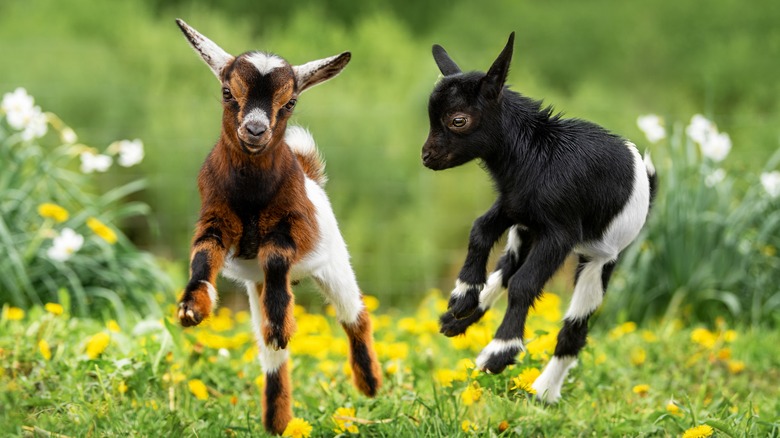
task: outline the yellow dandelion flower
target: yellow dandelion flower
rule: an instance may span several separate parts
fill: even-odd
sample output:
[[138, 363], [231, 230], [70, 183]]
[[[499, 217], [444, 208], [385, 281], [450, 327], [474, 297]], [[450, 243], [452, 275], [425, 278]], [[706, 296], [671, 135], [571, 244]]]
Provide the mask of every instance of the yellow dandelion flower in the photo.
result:
[[309, 437], [312, 431], [312, 427], [306, 420], [299, 418], [293, 418], [288, 424], [282, 434], [283, 437], [301, 438], [305, 438]]
[[46, 361], [50, 360], [52, 356], [49, 344], [48, 343], [45, 339], [41, 339], [38, 344], [39, 350], [41, 354]]
[[683, 414], [679, 406], [673, 401], [669, 401], [666, 405], [665, 409], [669, 414], [677, 416], [683, 416]]
[[530, 354], [532, 359], [539, 360], [546, 360], [554, 352], [557, 341], [557, 333], [556, 331], [541, 335], [526, 345], [526, 351]]
[[90, 217], [87, 221], [87, 226], [97, 235], [104, 240], [110, 244], [113, 244], [117, 242], [118, 238], [115, 232], [110, 228], [96, 218]]
[[728, 366], [729, 372], [733, 374], [737, 374], [743, 371], [746, 367], [745, 363], [743, 361], [737, 360], [729, 360], [728, 362]]
[[723, 338], [725, 342], [730, 343], [734, 342], [737, 339], [738, 335], [736, 331], [731, 329], [727, 330], [723, 333]]
[[713, 432], [714, 432], [712, 427], [708, 425], [701, 425], [689, 429], [684, 432], [683, 438], [704, 438], [712, 436]]
[[738, 406], [734, 405], [733, 405], [729, 407], [729, 412], [732, 414], [736, 414], [740, 411], [739, 410]]
[[109, 320], [106, 325], [109, 331], [114, 332], [112, 333], [117, 333], [121, 332], [121, 329], [116, 320]]
[[609, 333], [609, 338], [613, 340], [618, 339], [627, 334], [634, 332], [637, 328], [636, 323], [629, 321], [624, 323], [623, 323], [612, 329]]
[[731, 358], [731, 349], [729, 348], [721, 348], [717, 353], [717, 358], [721, 360], [727, 360]]
[[374, 312], [380, 306], [380, 302], [379, 301], [376, 297], [368, 295], [364, 295], [363, 297], [363, 301], [366, 308], [369, 312]]
[[439, 369], [434, 372], [434, 381], [443, 387], [452, 387], [452, 381], [455, 380], [456, 372], [452, 370], [446, 369]]
[[360, 433], [358, 427], [353, 421], [352, 418], [354, 418], [356, 414], [356, 410], [353, 408], [342, 407], [337, 409], [332, 418], [336, 424], [335, 433], [342, 433], [346, 432], [354, 434]]
[[60, 223], [65, 221], [69, 218], [69, 214], [67, 210], [60, 206], [56, 204], [50, 203], [43, 203], [38, 206], [38, 211], [39, 215], [45, 218], [49, 218], [55, 221]]
[[262, 389], [264, 386], [265, 380], [265, 376], [261, 374], [255, 379], [255, 383], [258, 388]]
[[198, 379], [193, 379], [188, 382], [188, 386], [190, 391], [197, 399], [202, 400], [208, 400], [209, 396], [208, 390], [205, 384], [202, 380]]
[[478, 426], [475, 424], [467, 420], [464, 420], [461, 424], [461, 429], [466, 433], [472, 432], [476, 432], [478, 430]]
[[696, 343], [706, 348], [710, 349], [714, 347], [717, 341], [718, 336], [714, 333], [706, 329], [702, 328], [697, 328], [692, 331], [691, 336], [691, 340]]
[[599, 365], [604, 363], [607, 361], [607, 357], [605, 353], [601, 353], [594, 358], [594, 363], [595, 365]]
[[509, 390], [522, 390], [528, 392], [532, 394], [536, 394], [536, 392], [532, 387], [532, 385], [541, 373], [539, 369], [535, 368], [526, 368], [517, 376], [511, 379], [512, 385]]
[[23, 309], [15, 307], [8, 307], [6, 313], [6, 319], [11, 320], [21, 320], [23, 319], [25, 315], [25, 311]]
[[246, 311], [241, 310], [243, 311], [240, 311], [236, 312], [235, 319], [237, 323], [242, 324], [247, 323], [250, 319], [250, 314]]
[[186, 379], [186, 377], [183, 373], [176, 371], [172, 371], [164, 374], [162, 378], [164, 382], [168, 382], [173, 384], [177, 384]]
[[110, 337], [108, 333], [104, 332], [100, 332], [91, 337], [88, 341], [86, 347], [86, 352], [87, 356], [91, 359], [96, 359], [103, 353], [110, 343]]
[[64, 311], [64, 310], [63, 306], [57, 303], [46, 303], [44, 307], [46, 311], [54, 315], [61, 315]]
[[649, 391], [651, 387], [647, 384], [640, 384], [633, 387], [632, 390], [635, 394], [642, 396], [646, 395]]
[[475, 380], [461, 393], [461, 399], [464, 405], [469, 406], [480, 400], [483, 390]]
[[630, 360], [633, 365], [638, 366], [642, 365], [646, 359], [646, 351], [641, 348], [634, 348], [630, 354]]
[[124, 394], [127, 392], [128, 388], [127, 384], [123, 381], [118, 385], [118, 387], [117, 389], [120, 394]]
[[560, 306], [561, 300], [559, 296], [555, 294], [547, 292], [543, 292], [543, 294], [537, 299], [529, 313], [529, 318], [536, 316], [540, 317], [548, 321], [557, 323], [561, 318], [561, 311]]
[[641, 334], [642, 338], [645, 342], [652, 343], [659, 341], [657, 335], [653, 332], [649, 330], [643, 330]]
[[[393, 375], [395, 375], [399, 370], [399, 361], [391, 361], [386, 365], [385, 370], [388, 374]], [[351, 372], [351, 367], [350, 370]]]

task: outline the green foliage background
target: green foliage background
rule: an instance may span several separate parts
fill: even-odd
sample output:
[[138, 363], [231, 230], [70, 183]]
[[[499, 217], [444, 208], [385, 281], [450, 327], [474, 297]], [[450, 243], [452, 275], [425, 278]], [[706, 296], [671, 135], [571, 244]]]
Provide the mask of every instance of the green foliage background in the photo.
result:
[[118, 138], [142, 138], [148, 157], [136, 175], [127, 172], [114, 178], [147, 178], [150, 188], [138, 196], [152, 207], [152, 228], [143, 220], [124, 224], [129, 237], [161, 255], [184, 262], [199, 204], [195, 183], [198, 168], [218, 136], [220, 116], [220, 86], [183, 39], [173, 20], [180, 16], [233, 54], [258, 48], [280, 54], [294, 64], [350, 50], [354, 59], [340, 77], [303, 95], [293, 122], [310, 128], [328, 164], [329, 192], [363, 289], [389, 304], [406, 302], [432, 285], [447, 289], [462, 260], [470, 224], [494, 200], [488, 177], [474, 164], [436, 174], [421, 167], [418, 153], [427, 133], [427, 97], [439, 73], [429, 55], [432, 43], [443, 44], [464, 69], [486, 69], [513, 29], [518, 34], [510, 82], [515, 90], [550, 103], [570, 116], [587, 118], [633, 140], [642, 148], [649, 146], [635, 125], [636, 115], [653, 112], [685, 122], [697, 111], [709, 115], [733, 140], [735, 147], [725, 166], [730, 169], [759, 169], [777, 147], [780, 133], [780, 82], [777, 77], [780, 48], [780, 2], [650, 0], [642, 2], [587, 1], [538, 2], [509, 0], [484, 2], [380, 1], [191, 1], [5, 0], [0, 5], [0, 92], [23, 85], [43, 108], [61, 116], [80, 136], [80, 141], [100, 147]]

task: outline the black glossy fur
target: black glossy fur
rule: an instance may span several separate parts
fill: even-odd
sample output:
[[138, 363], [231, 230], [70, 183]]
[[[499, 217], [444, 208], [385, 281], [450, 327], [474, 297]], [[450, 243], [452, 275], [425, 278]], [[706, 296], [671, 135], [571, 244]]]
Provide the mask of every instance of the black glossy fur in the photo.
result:
[[[516, 254], [507, 251], [497, 265], [509, 290], [509, 308], [495, 336], [498, 340], [522, 339], [527, 312], [541, 292], [543, 286], [578, 244], [600, 239], [611, 222], [627, 203], [634, 187], [634, 157], [626, 145], [626, 140], [588, 121], [563, 118], [537, 101], [510, 90], [504, 86], [511, 59], [514, 34], [487, 73], [462, 71], [439, 45], [433, 47], [434, 59], [445, 77], [435, 86], [429, 101], [430, 132], [422, 150], [423, 164], [430, 169], [441, 170], [461, 165], [478, 158], [492, 177], [499, 196], [488, 212], [475, 221], [470, 235], [467, 257], [458, 277], [466, 293], [453, 293], [448, 310], [441, 318], [442, 334], [453, 336], [461, 333], [485, 313], [479, 306], [479, 293], [486, 281], [486, 266], [492, 246], [510, 226], [517, 225], [523, 241]], [[587, 321], [564, 327], [564, 336], [571, 335], [560, 348], [576, 353], [581, 348], [587, 328]], [[504, 351], [486, 364], [489, 371], [498, 372], [511, 363], [517, 351]], [[604, 272], [605, 285], [614, 266], [613, 262]], [[652, 192], [655, 185], [654, 174], [649, 176]]]

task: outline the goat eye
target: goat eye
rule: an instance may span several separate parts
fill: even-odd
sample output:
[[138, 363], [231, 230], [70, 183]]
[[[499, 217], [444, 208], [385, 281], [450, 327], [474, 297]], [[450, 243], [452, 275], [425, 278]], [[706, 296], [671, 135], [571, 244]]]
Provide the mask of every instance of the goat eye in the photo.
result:
[[291, 111], [295, 106], [297, 102], [297, 100], [295, 99], [291, 99], [285, 106], [286, 109]]
[[225, 100], [231, 100], [233, 97], [231, 92], [229, 88], [225, 87], [223, 87], [222, 92], [224, 101]]
[[452, 126], [460, 128], [465, 126], [468, 120], [464, 117], [457, 117], [453, 119], [452, 118], [451, 124]]

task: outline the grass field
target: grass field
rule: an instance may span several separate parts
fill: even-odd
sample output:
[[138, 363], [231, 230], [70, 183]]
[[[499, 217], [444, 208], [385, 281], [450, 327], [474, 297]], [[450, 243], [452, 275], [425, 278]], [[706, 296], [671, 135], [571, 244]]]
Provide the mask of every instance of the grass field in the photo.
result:
[[[366, 300], [375, 315], [377, 349], [385, 371], [384, 385], [377, 399], [361, 397], [351, 384], [346, 362], [347, 339], [335, 323], [331, 309], [297, 309], [298, 331], [291, 344], [294, 394], [298, 436], [477, 436], [680, 436], [695, 426], [709, 425], [715, 436], [780, 436], [780, 359], [773, 349], [780, 341], [777, 330], [740, 329], [715, 320], [710, 327], [685, 327], [679, 320], [642, 328], [630, 322], [608, 325], [598, 320], [578, 364], [565, 384], [563, 401], [555, 406], [541, 405], [526, 391], [552, 351], [563, 304], [558, 296], [547, 292], [528, 321], [527, 353], [522, 353], [517, 364], [498, 376], [474, 372], [472, 358], [488, 342], [500, 315], [493, 311], [463, 336], [451, 340], [437, 333], [436, 317], [446, 304], [438, 291], [431, 291], [414, 312], [386, 311], [373, 297]], [[263, 436], [261, 420], [259, 386], [263, 383], [247, 313], [223, 309], [199, 328], [183, 330], [171, 319], [128, 319], [126, 326], [71, 317], [56, 304], [27, 311], [5, 307], [0, 318], [0, 436]], [[172, 303], [174, 299], [160, 296], [158, 300]]]

